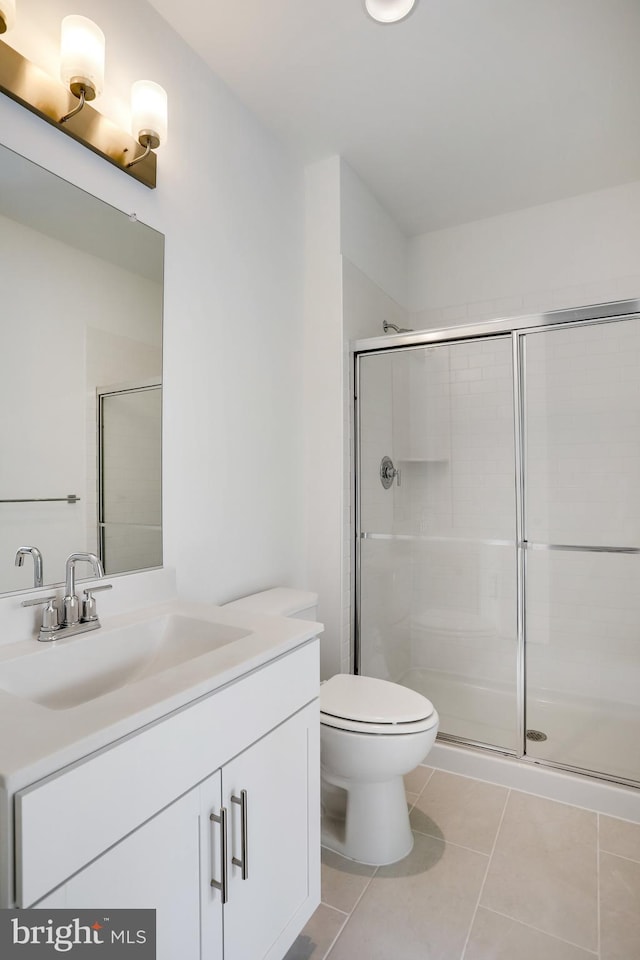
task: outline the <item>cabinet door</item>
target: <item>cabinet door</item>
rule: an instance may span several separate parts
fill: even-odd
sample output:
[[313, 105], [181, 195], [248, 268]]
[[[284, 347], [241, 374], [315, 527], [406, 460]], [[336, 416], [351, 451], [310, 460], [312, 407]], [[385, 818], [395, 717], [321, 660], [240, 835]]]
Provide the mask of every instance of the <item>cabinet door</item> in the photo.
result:
[[[201, 960], [201, 890], [210, 880], [201, 874], [200, 848], [203, 829], [202, 823], [203, 797], [219, 805], [220, 789], [220, 774], [216, 773], [197, 788], [186, 794], [78, 873], [37, 906], [114, 909], [135, 907], [156, 909], [157, 939], [157, 960]], [[207, 960], [222, 959], [222, 934], [221, 907], [213, 902], [203, 918], [202, 928], [208, 944]]]
[[[229, 896], [224, 915], [224, 960], [261, 960], [268, 957], [282, 957], [319, 902], [319, 734], [317, 701], [290, 718], [228, 764], [222, 770], [222, 796], [229, 813], [230, 873]], [[242, 843], [242, 806], [232, 798], [240, 799], [246, 790], [246, 844]], [[246, 856], [245, 880], [241, 864]]]

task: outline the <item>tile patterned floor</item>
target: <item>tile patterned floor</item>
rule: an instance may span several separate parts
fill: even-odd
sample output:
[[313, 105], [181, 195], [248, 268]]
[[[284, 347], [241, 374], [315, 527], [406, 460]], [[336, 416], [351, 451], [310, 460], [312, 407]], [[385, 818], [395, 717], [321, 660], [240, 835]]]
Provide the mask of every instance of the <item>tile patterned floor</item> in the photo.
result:
[[550, 800], [421, 766], [405, 779], [415, 841], [413, 852], [398, 864], [378, 868], [361, 866], [323, 849], [322, 903], [284, 960], [541, 960], [640, 960], [640, 826]]

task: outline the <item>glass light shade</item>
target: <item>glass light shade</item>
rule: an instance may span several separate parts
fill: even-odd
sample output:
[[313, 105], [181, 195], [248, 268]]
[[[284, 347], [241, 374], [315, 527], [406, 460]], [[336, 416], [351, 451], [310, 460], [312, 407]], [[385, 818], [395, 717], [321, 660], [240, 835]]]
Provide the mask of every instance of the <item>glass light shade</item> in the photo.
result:
[[132, 85], [131, 97], [132, 129], [133, 136], [141, 143], [141, 137], [151, 138], [153, 147], [166, 143], [167, 133], [167, 93], [158, 83], [141, 79]]
[[399, 21], [405, 18], [412, 10], [417, 0], [365, 0], [365, 7], [367, 12], [372, 18], [381, 23], [391, 23]]
[[89, 19], [75, 14], [63, 18], [61, 30], [61, 58], [60, 67], [61, 77], [66, 86], [70, 88], [75, 95], [79, 96], [79, 86], [85, 87], [86, 99], [92, 99], [103, 91], [104, 79], [105, 37], [99, 27]]
[[10, 30], [15, 25], [16, 11], [15, 0], [0, 0], [0, 33]]

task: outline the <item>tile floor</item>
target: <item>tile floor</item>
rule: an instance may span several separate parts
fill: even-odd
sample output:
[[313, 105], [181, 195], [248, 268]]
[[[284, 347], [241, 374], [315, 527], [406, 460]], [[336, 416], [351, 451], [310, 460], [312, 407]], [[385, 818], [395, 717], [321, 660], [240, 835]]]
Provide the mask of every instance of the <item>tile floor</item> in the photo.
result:
[[413, 852], [398, 864], [378, 868], [361, 866], [323, 849], [321, 905], [284, 960], [543, 960], [640, 960], [640, 826], [525, 793], [421, 766], [405, 779], [415, 841]]

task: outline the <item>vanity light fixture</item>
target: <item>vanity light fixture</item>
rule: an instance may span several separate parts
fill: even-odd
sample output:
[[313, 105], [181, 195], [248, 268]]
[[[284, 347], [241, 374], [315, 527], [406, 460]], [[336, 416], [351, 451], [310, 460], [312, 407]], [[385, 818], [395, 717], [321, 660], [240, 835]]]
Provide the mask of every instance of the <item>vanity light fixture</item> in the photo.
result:
[[152, 81], [140, 80], [133, 83], [131, 96], [132, 133], [140, 145], [145, 148], [145, 152], [128, 163], [128, 169], [144, 160], [152, 149], [157, 149], [160, 145], [165, 143], [167, 134], [167, 95], [164, 89], [158, 84]]
[[[149, 81], [142, 81], [134, 85], [133, 112], [134, 136], [118, 127], [88, 104], [102, 93], [104, 78], [104, 36], [99, 27], [85, 17], [71, 15], [62, 21], [60, 71], [63, 83], [57, 81], [19, 53], [4, 41], [0, 39], [0, 91], [150, 188], [155, 188], [157, 159], [153, 150], [166, 141], [167, 121], [167, 99], [165, 91], [158, 85]], [[10, 29], [15, 23], [15, 0], [0, 0], [0, 34]]]
[[61, 25], [60, 72], [63, 83], [79, 101], [78, 106], [61, 118], [60, 123], [65, 123], [82, 110], [86, 102], [92, 101], [102, 92], [104, 80], [105, 40], [103, 32], [94, 22], [83, 16], [71, 15], [64, 18]]
[[0, 0], [0, 34], [2, 34], [13, 27], [15, 22], [15, 0]]
[[402, 20], [410, 14], [416, 4], [416, 0], [365, 0], [365, 8], [368, 14], [376, 21], [385, 24], [397, 22]]

